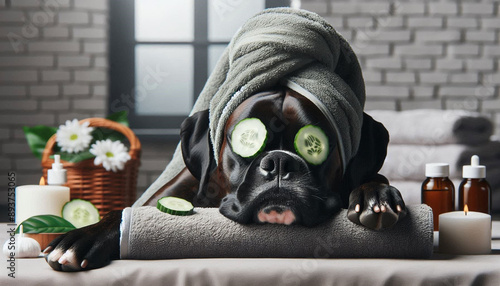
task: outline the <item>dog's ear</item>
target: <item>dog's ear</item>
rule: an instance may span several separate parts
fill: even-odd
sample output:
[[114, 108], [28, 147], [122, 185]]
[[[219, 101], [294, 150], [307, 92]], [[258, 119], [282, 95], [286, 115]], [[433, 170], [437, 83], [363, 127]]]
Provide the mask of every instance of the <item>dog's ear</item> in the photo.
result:
[[389, 140], [389, 134], [385, 127], [379, 122], [375, 121], [372, 117], [365, 113], [363, 113], [363, 123], [361, 133], [360, 145], [356, 154], [351, 160], [348, 165], [344, 177], [344, 182], [350, 190], [362, 184], [377, 178], [377, 180], [387, 180], [382, 176], [378, 175], [378, 172], [381, 168], [387, 154], [387, 147]]
[[214, 157], [212, 145], [210, 140], [209, 123], [209, 110], [204, 110], [196, 113], [184, 120], [181, 126], [181, 130], [180, 134], [181, 138], [182, 155], [186, 166], [193, 176], [200, 181], [199, 190], [198, 194], [203, 194], [206, 190], [211, 173], [216, 168], [216, 164]]

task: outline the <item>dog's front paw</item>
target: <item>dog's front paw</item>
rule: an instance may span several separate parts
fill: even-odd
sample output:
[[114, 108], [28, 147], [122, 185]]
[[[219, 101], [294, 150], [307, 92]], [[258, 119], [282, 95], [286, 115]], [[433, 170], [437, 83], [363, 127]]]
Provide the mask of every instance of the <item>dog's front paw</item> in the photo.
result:
[[79, 271], [99, 268], [108, 265], [112, 259], [119, 259], [119, 230], [121, 219], [121, 211], [112, 211], [103, 217], [101, 221], [93, 225], [71, 231], [58, 237], [52, 241], [44, 252], [46, 261], [54, 270], [61, 271]]
[[406, 207], [400, 192], [395, 188], [389, 185], [375, 182], [364, 184], [353, 191], [350, 195], [349, 201], [348, 216], [349, 220], [357, 224], [362, 225], [371, 229], [377, 230], [391, 227], [406, 215]]

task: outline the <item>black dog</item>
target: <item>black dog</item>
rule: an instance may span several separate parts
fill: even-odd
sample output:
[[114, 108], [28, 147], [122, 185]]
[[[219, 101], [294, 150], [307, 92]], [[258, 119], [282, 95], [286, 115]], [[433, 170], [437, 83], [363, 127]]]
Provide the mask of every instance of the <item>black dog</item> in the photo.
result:
[[[384, 126], [364, 113], [359, 150], [344, 169], [335, 132], [321, 112], [311, 101], [294, 91], [282, 87], [276, 90], [253, 95], [237, 107], [226, 123], [224, 141], [216, 165], [209, 137], [209, 110], [198, 112], [184, 121], [181, 130], [182, 150], [186, 168], [176, 177], [159, 190], [146, 204], [155, 205], [158, 198], [167, 195], [181, 197], [191, 201], [196, 206], [219, 206], [220, 212], [228, 218], [243, 224], [260, 223], [301, 224], [307, 226], [316, 226], [334, 215], [342, 208], [348, 208], [348, 218], [355, 223], [374, 229], [391, 227], [406, 214], [405, 204], [398, 190], [388, 184], [387, 179], [378, 173], [384, 161], [389, 137]], [[108, 213], [98, 224], [72, 231], [54, 240], [45, 252], [49, 254], [46, 259], [54, 270], [71, 271], [102, 267], [114, 259], [119, 259], [119, 243], [121, 211]], [[248, 118], [258, 118], [266, 127], [268, 138], [264, 148], [249, 159], [234, 153], [230, 136], [238, 122]], [[318, 126], [328, 137], [328, 157], [320, 164], [311, 164], [295, 149], [294, 138], [301, 128], [308, 125]]]

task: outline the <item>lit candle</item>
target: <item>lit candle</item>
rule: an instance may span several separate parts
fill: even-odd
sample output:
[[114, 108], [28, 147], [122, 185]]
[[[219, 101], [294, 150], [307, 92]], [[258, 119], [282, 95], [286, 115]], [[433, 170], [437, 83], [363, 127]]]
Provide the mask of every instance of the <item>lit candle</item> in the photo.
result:
[[487, 254], [491, 253], [491, 216], [487, 214], [478, 212], [468, 211], [466, 204], [463, 211], [459, 211], [444, 213], [439, 215], [439, 250], [444, 253], [459, 254]]
[[70, 189], [64, 186], [42, 185], [26, 185], [16, 187], [16, 211], [15, 218], [17, 225], [32, 216], [50, 214], [60, 216], [64, 204], [70, 200]]

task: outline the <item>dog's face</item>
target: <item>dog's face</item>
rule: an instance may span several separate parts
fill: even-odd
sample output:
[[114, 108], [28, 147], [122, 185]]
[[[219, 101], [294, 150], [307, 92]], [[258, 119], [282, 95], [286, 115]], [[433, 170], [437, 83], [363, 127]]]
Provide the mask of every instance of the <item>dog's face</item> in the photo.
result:
[[[340, 184], [342, 176], [342, 167], [335, 132], [318, 108], [306, 98], [292, 91], [278, 91], [257, 94], [244, 101], [231, 115], [225, 126], [225, 137], [220, 151], [219, 164], [216, 170], [217, 179], [226, 191], [227, 195], [221, 200], [220, 211], [227, 217], [241, 223], [255, 222], [260, 223], [299, 224], [311, 226], [321, 223], [341, 208], [340, 194], [336, 189]], [[266, 127], [268, 138], [264, 148], [250, 158], [243, 157], [234, 152], [234, 145], [239, 142], [232, 142], [232, 135], [236, 125], [246, 118], [258, 118]], [[328, 137], [328, 154], [326, 160], [317, 165], [309, 163], [296, 149], [294, 145], [295, 138], [300, 129], [308, 125], [320, 127]]]
[[[216, 164], [210, 134], [209, 110], [202, 110], [187, 118], [181, 126], [182, 153], [186, 169], [156, 193], [156, 197], [163, 195], [173, 195], [189, 199], [198, 207], [219, 206], [221, 214], [239, 223], [272, 223], [314, 226], [330, 218], [342, 207], [348, 208], [350, 221], [375, 229], [392, 226], [405, 212], [404, 203], [398, 190], [388, 184], [387, 179], [378, 173], [385, 159], [389, 136], [384, 126], [364, 113], [362, 126], [359, 131], [361, 136], [357, 150], [343, 167], [335, 131], [318, 107], [305, 97], [286, 88], [275, 91], [256, 94], [243, 101], [233, 112], [225, 123], [223, 139]], [[246, 139], [255, 138], [254, 131], [267, 133], [267, 142]], [[320, 149], [329, 151], [323, 154], [313, 147], [316, 139], [323, 143]], [[317, 131], [303, 137], [297, 135], [311, 127]], [[311, 158], [309, 151], [323, 155]], [[241, 130], [238, 126], [247, 126], [250, 120], [252, 125]], [[315, 137], [311, 144], [309, 135]], [[233, 138], [233, 133], [241, 135]]]

